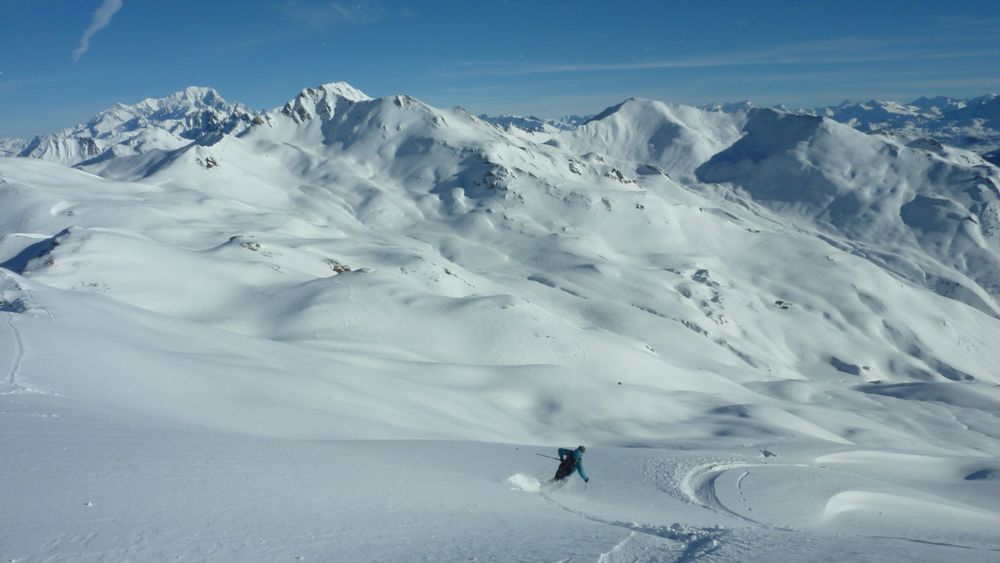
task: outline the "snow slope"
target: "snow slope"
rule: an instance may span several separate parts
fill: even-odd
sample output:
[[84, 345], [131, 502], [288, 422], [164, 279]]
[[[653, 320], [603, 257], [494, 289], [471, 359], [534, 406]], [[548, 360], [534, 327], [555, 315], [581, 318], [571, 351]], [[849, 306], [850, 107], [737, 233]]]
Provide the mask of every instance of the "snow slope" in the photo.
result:
[[752, 448], [681, 450], [594, 447], [588, 454], [589, 470], [594, 476], [586, 490], [576, 481], [555, 492], [541, 492], [537, 479], [553, 471], [549, 460], [533, 455], [539, 447], [477, 442], [279, 440], [151, 424], [147, 418], [108, 417], [77, 408], [73, 401], [24, 395], [5, 405], [7, 487], [0, 490], [6, 513], [20, 516], [4, 522], [4, 555], [12, 560], [188, 559], [237, 560], [457, 560], [706, 561], [843, 560], [886, 561], [995, 560], [995, 509], [988, 506], [997, 481], [964, 479], [963, 472], [984, 467], [983, 459], [838, 450], [820, 455], [797, 443], [778, 449], [778, 456], [765, 459]]
[[[509, 560], [1000, 560], [999, 377], [996, 372], [998, 242], [991, 222], [999, 171], [971, 153], [866, 135], [829, 120], [750, 108], [727, 114], [645, 100], [627, 100], [574, 129], [536, 136], [495, 126], [460, 109], [438, 110], [406, 95], [375, 99], [342, 82], [306, 89], [285, 105], [222, 128], [169, 128], [205, 111], [206, 93], [145, 104], [171, 110], [143, 124], [112, 126], [107, 139], [164, 134], [170, 143], [147, 144], [66, 166], [50, 156], [0, 159], [0, 356], [8, 361], [0, 389], [0, 442], [10, 483], [0, 494], [5, 511], [0, 554], [12, 560], [170, 559]], [[556, 463], [534, 454], [585, 442], [590, 486], [576, 481], [555, 492], [539, 488]]]
[[971, 153], [948, 152], [939, 147], [902, 146], [888, 138], [867, 136], [828, 120], [764, 110], [756, 113], [743, 129], [745, 136], [698, 169], [699, 178], [707, 182], [735, 184], [745, 189], [750, 197], [788, 214], [796, 215], [838, 237], [829, 244], [843, 245], [902, 276], [996, 316], [1000, 283], [1000, 171]]

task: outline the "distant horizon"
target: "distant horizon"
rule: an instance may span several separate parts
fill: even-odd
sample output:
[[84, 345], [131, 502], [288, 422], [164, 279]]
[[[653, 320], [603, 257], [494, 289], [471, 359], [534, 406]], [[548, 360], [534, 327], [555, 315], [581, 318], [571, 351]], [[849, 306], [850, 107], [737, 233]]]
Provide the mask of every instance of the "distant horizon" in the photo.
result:
[[[505, 116], [557, 121], [569, 117], [590, 117], [630, 99], [646, 99], [695, 107], [748, 103], [761, 107], [778, 107], [783, 106], [790, 111], [815, 110], [850, 103], [864, 103], [872, 101], [896, 102], [908, 105], [922, 97], [930, 99], [941, 97], [966, 101], [984, 97], [1000, 95], [997, 91], [992, 91], [965, 97], [942, 94], [925, 94], [905, 99], [897, 99], [866, 97], [851, 99], [843, 99], [830, 103], [807, 106], [795, 106], [785, 103], [764, 103], [748, 98], [721, 101], [716, 100], [699, 103], [690, 103], [639, 96], [629, 96], [590, 111], [555, 115], [544, 115], [506, 111], [496, 112], [487, 112], [475, 111], [460, 103], [447, 106], [430, 103], [416, 96], [412, 96], [423, 102], [437, 108], [461, 107], [477, 116], [498, 117]], [[112, 101], [102, 108], [79, 120], [49, 130], [17, 135], [0, 134], [0, 139], [19, 140], [29, 141], [33, 138], [84, 125], [102, 112], [112, 109], [117, 103], [132, 107], [146, 100], [161, 100], [190, 88], [205, 88], [213, 90], [228, 104], [241, 104], [248, 107], [252, 112], [261, 112], [280, 108], [304, 89], [339, 82], [347, 83], [375, 99], [406, 94], [405, 92], [396, 92], [377, 96], [349, 81], [327, 81], [300, 87], [284, 101], [271, 105], [255, 107], [241, 99], [230, 96], [219, 89], [207, 84], [193, 84], [160, 95], [148, 96], [133, 100], [120, 99]]]
[[281, 105], [303, 87], [342, 79], [377, 97], [405, 93], [436, 107], [463, 106], [473, 113], [553, 116], [589, 114], [633, 96], [695, 106], [749, 99], [764, 106], [811, 108], [867, 99], [911, 100], [927, 94], [965, 99], [1000, 90], [1000, 4], [986, 0], [955, 0], [942, 7], [922, 0], [901, 7], [895, 3], [852, 0], [790, 4], [773, 0], [712, 2], [631, 0], [625, 4], [596, 0], [466, 2], [454, 0], [415, 3], [402, 0], [266, 0], [258, 2], [176, 0], [167, 4], [129, 0], [0, 0], [0, 138], [36, 136], [82, 122], [115, 103], [160, 97], [192, 84], [209, 84], [224, 96], [258, 109]]

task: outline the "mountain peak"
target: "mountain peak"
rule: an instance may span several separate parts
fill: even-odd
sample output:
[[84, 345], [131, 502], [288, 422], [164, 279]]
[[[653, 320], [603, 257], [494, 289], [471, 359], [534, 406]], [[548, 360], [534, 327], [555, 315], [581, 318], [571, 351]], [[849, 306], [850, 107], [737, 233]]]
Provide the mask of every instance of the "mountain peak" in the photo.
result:
[[336, 108], [344, 103], [353, 104], [373, 100], [367, 94], [345, 82], [333, 82], [303, 89], [295, 98], [286, 103], [281, 112], [300, 122], [307, 121], [316, 115], [328, 118], [332, 117]]
[[588, 119], [586, 123], [588, 123], [602, 120], [610, 116], [615, 114], [624, 109], [651, 105], [654, 101], [635, 97], [631, 97], [619, 103], [608, 107], [601, 112]]
[[194, 86], [189, 86], [168, 96], [167, 99], [172, 99], [203, 103], [213, 105], [225, 102], [219, 93], [214, 89], [210, 87]]
[[300, 95], [310, 92], [320, 91], [328, 95], [334, 95], [353, 102], [370, 101], [372, 98], [360, 90], [345, 82], [332, 82], [323, 84], [313, 88], [306, 88]]
[[211, 109], [226, 110], [230, 109], [228, 104], [217, 91], [210, 87], [194, 86], [190, 86], [161, 98], [147, 98], [137, 103], [134, 107], [143, 113], [154, 114], [159, 112], [174, 113], [179, 110], [195, 109], [196, 110]]

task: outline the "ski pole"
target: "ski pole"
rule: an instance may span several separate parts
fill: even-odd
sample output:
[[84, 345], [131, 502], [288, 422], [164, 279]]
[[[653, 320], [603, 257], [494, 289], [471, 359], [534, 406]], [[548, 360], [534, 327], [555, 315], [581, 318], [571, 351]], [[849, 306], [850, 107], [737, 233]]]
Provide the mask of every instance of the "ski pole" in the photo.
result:
[[558, 458], [551, 456], [539, 453], [536, 453], [536, 455], [543, 457], [550, 458], [548, 459], [553, 459], [559, 461], [563, 461]]

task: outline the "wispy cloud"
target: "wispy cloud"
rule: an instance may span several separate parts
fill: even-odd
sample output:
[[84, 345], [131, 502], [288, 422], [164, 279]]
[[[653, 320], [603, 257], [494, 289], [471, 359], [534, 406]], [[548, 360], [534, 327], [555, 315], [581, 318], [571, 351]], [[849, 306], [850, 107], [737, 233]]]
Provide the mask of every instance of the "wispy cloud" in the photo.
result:
[[748, 53], [725, 53], [714, 55], [663, 59], [648, 61], [623, 61], [603, 63], [571, 63], [527, 64], [494, 62], [487, 64], [460, 64], [439, 70], [438, 75], [445, 76], [495, 75], [514, 75], [657, 70], [755, 65], [759, 66], [774, 65], [874, 63], [900, 61], [981, 58], [990, 57], [1000, 57], [1000, 49], [980, 49], [944, 52], [912, 51], [889, 53], [859, 52], [827, 53], [817, 52], [809, 53], [797, 48], [790, 48]]
[[92, 37], [99, 31], [109, 25], [112, 18], [117, 11], [121, 9], [124, 0], [104, 0], [94, 13], [90, 24], [81, 37], [79, 46], [72, 53], [73, 60], [77, 61], [86, 53], [89, 48]]
[[656, 70], [748, 66], [773, 66], [807, 64], [856, 64], [907, 61], [983, 58], [1000, 56], [1000, 48], [956, 48], [948, 49], [914, 46], [901, 42], [855, 37], [846, 37], [832, 40], [793, 43], [762, 49], [727, 52], [652, 60], [590, 63], [553, 63], [531, 64], [497, 61], [455, 64], [438, 70], [439, 76], [500, 75], [519, 75]]
[[374, 23], [385, 19], [395, 14], [380, 1], [376, 0], [358, 1], [350, 3], [337, 1], [310, 2], [303, 0], [287, 0], [279, 5], [279, 9], [288, 17], [294, 21], [318, 29], [323, 29], [338, 25], [358, 25]]

